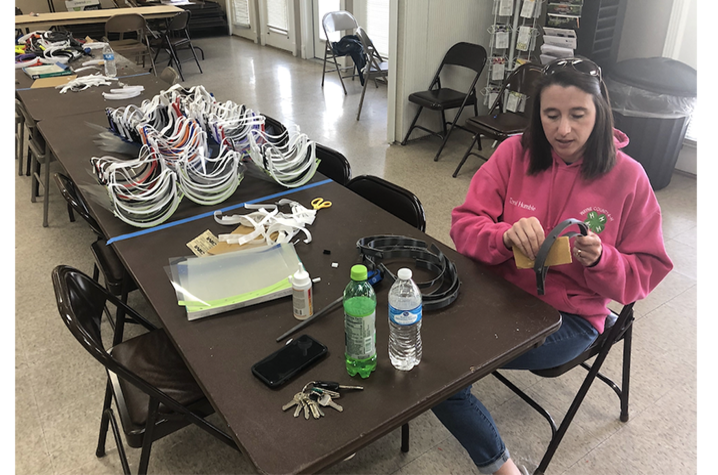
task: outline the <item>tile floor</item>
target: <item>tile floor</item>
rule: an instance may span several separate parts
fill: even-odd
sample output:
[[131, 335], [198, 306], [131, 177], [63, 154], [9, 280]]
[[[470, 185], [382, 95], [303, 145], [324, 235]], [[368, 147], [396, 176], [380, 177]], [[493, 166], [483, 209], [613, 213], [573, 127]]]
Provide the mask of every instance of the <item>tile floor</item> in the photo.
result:
[[[630, 421], [620, 423], [618, 399], [606, 385], [595, 383], [549, 468], [550, 475], [697, 473], [697, 440], [697, 303], [697, 179], [675, 173], [669, 186], [656, 193], [663, 209], [666, 246], [676, 268], [648, 298], [637, 304], [633, 355]], [[30, 178], [15, 176], [15, 461], [17, 474], [118, 474], [122, 472], [114, 442], [108, 438], [108, 454], [99, 460], [94, 453], [105, 381], [102, 368], [76, 343], [58, 317], [50, 277], [51, 270], [58, 264], [68, 264], [91, 273], [92, 259], [88, 247], [94, 237], [84, 222], [69, 222], [61, 195], [51, 188], [49, 228], [42, 228], [42, 203], [30, 203]], [[415, 192], [427, 210], [427, 233], [449, 245], [450, 210], [463, 201], [468, 185], [481, 160], [471, 157], [457, 178], [450, 177], [471, 138], [461, 130], [454, 135], [438, 163], [432, 161], [438, 142], [432, 138], [413, 140], [405, 147], [386, 143], [386, 86], [368, 88], [361, 120], [355, 120], [361, 89], [358, 81], [348, 83], [348, 96], [343, 94], [336, 76], [328, 76], [324, 89], [320, 88], [321, 65], [237, 38], [225, 37], [195, 40], [205, 51], [202, 75], [191, 62], [185, 63], [186, 85], [202, 84], [221, 100], [233, 100], [281, 120], [284, 124], [297, 124], [311, 138], [346, 154], [356, 174], [380, 175]], [[412, 422], [411, 452], [401, 454], [399, 430], [358, 452], [354, 458], [330, 468], [329, 473], [433, 474], [478, 473], [464, 450], [429, 411]], [[155, 443], [149, 469], [155, 474], [255, 473], [249, 461], [198, 429], [190, 427]], [[535, 469], [549, 441], [550, 427], [534, 411], [491, 377], [476, 383], [473, 390], [489, 407], [512, 453], [518, 462]], [[581, 369], [551, 381], [522, 372], [509, 375], [560, 419], [583, 378]], [[619, 378], [620, 351], [614, 351], [607, 361], [606, 374]], [[132, 294], [129, 302], [153, 319], [152, 313], [140, 295]], [[132, 469], [136, 470], [140, 451], [128, 448]]]

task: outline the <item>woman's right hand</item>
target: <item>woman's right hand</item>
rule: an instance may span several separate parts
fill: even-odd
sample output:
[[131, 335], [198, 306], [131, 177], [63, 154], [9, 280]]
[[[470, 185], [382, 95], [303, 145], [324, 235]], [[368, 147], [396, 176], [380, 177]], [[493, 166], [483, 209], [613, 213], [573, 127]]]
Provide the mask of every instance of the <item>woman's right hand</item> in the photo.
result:
[[541, 246], [545, 239], [545, 234], [542, 226], [537, 218], [533, 217], [523, 218], [514, 223], [512, 227], [503, 234], [503, 242], [508, 249], [515, 247], [531, 260], [535, 260]]

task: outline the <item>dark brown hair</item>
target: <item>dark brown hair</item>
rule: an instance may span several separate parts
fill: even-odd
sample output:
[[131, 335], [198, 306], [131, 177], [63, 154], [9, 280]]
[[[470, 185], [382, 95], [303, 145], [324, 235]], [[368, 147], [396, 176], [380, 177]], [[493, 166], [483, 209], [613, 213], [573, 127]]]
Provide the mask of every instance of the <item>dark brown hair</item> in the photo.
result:
[[582, 73], [572, 68], [568, 67], [556, 71], [549, 75], [543, 74], [536, 85], [533, 107], [529, 119], [529, 124], [524, 132], [522, 139], [522, 145], [529, 150], [530, 160], [529, 175], [535, 175], [552, 167], [552, 148], [544, 132], [541, 119], [541, 94], [548, 87], [554, 85], [565, 87], [574, 86], [591, 95], [596, 109], [596, 120], [593, 130], [584, 147], [584, 158], [581, 167], [581, 174], [584, 179], [593, 179], [611, 170], [615, 164], [616, 158], [616, 152], [613, 136], [613, 118], [607, 91], [604, 84], [599, 78]]

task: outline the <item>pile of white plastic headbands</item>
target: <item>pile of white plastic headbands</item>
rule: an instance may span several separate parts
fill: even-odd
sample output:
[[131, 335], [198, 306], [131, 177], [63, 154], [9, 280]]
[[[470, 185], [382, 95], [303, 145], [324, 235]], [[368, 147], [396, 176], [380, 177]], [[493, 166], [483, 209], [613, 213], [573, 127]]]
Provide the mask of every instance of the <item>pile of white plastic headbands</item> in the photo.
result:
[[[309, 210], [294, 200], [282, 199], [276, 204], [246, 204], [244, 208], [257, 211], [242, 215], [223, 216], [220, 210], [214, 213], [215, 221], [224, 225], [241, 225], [255, 230], [245, 234], [218, 234], [218, 239], [229, 244], [243, 245], [257, 240], [263, 241], [268, 245], [273, 245], [279, 243], [288, 243], [297, 233], [302, 232], [305, 236], [304, 242], [309, 243], [312, 239], [311, 235], [305, 226], [313, 224], [316, 214], [316, 210]], [[278, 211], [278, 205], [289, 205], [292, 213], [283, 213]]]
[[177, 185], [176, 175], [169, 169], [161, 158], [147, 147], [143, 147], [138, 158], [133, 160], [124, 160], [109, 156], [93, 157], [91, 161], [96, 175], [101, 184], [106, 186], [114, 214], [128, 224], [139, 227], [151, 227], [162, 223], [174, 213], [182, 198], [182, 192]]
[[[301, 186], [312, 179], [319, 163], [315, 151], [315, 143], [295, 127], [276, 136], [265, 133], [265, 117], [240, 104], [229, 101], [220, 103], [200, 85], [189, 89], [176, 85], [141, 104], [106, 110], [111, 130], [125, 141], [143, 145], [136, 160], [126, 160], [107, 156], [91, 158], [99, 182], [107, 187], [113, 212], [124, 221], [138, 227], [154, 226], [168, 219], [184, 196], [201, 205], [216, 205], [229, 198], [243, 180], [246, 163], [261, 170], [260, 175], [289, 188]], [[271, 234], [282, 226], [298, 227], [287, 223], [288, 217], [277, 215], [278, 222], [273, 222]], [[208, 143], [208, 136], [217, 144], [211, 147]], [[289, 233], [282, 227], [282, 236]]]
[[249, 154], [253, 163], [277, 182], [288, 188], [301, 186], [307, 183], [313, 176], [316, 171], [320, 161], [316, 157], [316, 144], [308, 138], [306, 134], [300, 133], [299, 128], [295, 127], [291, 130], [287, 129], [279, 136], [270, 136], [262, 130], [253, 130], [249, 135]]
[[266, 118], [243, 105], [231, 101], [219, 102], [201, 85], [186, 89], [180, 85], [175, 85], [151, 99], [143, 101], [140, 106], [129, 106], [106, 110], [111, 129], [125, 140], [151, 145], [171, 162], [177, 142], [184, 146], [186, 139], [194, 137], [201, 130], [216, 143], [240, 154], [240, 159], [254, 165], [267, 177], [286, 187], [296, 187], [305, 184], [313, 177], [319, 163], [316, 157], [315, 144], [295, 126], [292, 130], [286, 130], [279, 135], [269, 135], [265, 130]]

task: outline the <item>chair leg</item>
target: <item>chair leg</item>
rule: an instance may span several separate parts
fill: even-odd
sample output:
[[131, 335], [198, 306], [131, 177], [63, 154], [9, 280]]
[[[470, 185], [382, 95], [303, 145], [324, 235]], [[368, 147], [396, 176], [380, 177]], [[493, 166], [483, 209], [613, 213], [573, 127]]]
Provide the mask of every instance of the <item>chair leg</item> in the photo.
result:
[[424, 106], [420, 106], [418, 111], [411, 124], [404, 139], [401, 143], [402, 146], [406, 144], [410, 135], [414, 128], [421, 112], [422, 112]]
[[326, 70], [326, 62], [328, 51], [326, 45], [325, 48], [323, 64], [323, 72], [322, 77], [321, 86], [323, 89], [325, 76]]
[[335, 55], [333, 55], [332, 58], [335, 65], [336, 69], [338, 75], [344, 91], [345, 95], [347, 95], [347, 91], [343, 81], [342, 75]]
[[[450, 126], [447, 132], [445, 127], [444, 138], [440, 147], [434, 159], [435, 162], [438, 161], [440, 155], [444, 147], [448, 141], [449, 137], [455, 126], [464, 107], [461, 107], [457, 113], [457, 114]], [[443, 118], [443, 109], [442, 111], [442, 120]], [[446, 123], [444, 122], [444, 128]]]
[[171, 44], [168, 44], [171, 58], [171, 62], [173, 61], [176, 65], [182, 81], [184, 81], [185, 80], [183, 74], [181, 64], [175, 50], [172, 46]]
[[363, 85], [359, 106], [357, 117], [357, 122], [360, 118], [361, 112], [362, 111], [363, 103], [368, 82], [369, 82], [369, 78], [367, 77], [364, 82], [364, 87]]
[[45, 167], [43, 183], [44, 192], [43, 201], [43, 227], [48, 227], [49, 199], [49, 191], [50, 171], [51, 153], [46, 142], [45, 153]]
[[624, 335], [623, 358], [622, 383], [621, 406], [621, 411], [620, 420], [623, 422], [627, 422], [629, 418], [629, 414], [628, 410], [629, 402], [630, 372], [632, 339], [632, 325], [629, 326]]
[[197, 65], [201, 74], [203, 73], [198, 59], [193, 47], [191, 43], [190, 44], [190, 50], [191, 50]]
[[39, 164], [36, 157], [34, 153], [32, 153], [31, 148], [28, 148], [28, 159], [31, 164], [31, 202], [34, 203], [36, 202], [36, 198], [39, 194], [39, 182], [37, 181], [36, 174], [38, 172]]
[[112, 389], [110, 380], [108, 376], [102, 414], [100, 431], [96, 453], [97, 458], [105, 456], [106, 438], [111, 415], [110, 411], [109, 413], [112, 397]]
[[120, 437], [120, 434], [118, 426], [111, 408], [108, 408], [107, 412], [109, 412], [110, 418], [110, 422], [116, 442], [118, 452], [122, 466], [124, 475], [131, 475], [131, 473], [124, 449], [124, 446]]
[[544, 474], [551, 460], [577, 412], [597, 375], [609, 352], [611, 346], [607, 346], [602, 349], [597, 356], [589, 372], [581, 386], [568, 411], [564, 417], [558, 429], [557, 433], [553, 436], [548, 448], [534, 474]]
[[401, 432], [401, 451], [405, 453], [409, 451], [409, 423], [406, 423], [402, 425]]
[[16, 152], [18, 159], [19, 164], [18, 165], [18, 176], [22, 176], [23, 168], [23, 158], [24, 138], [24, 134], [25, 126], [24, 122], [22, 122], [19, 129], [18, 134], [18, 142], [16, 145]]
[[150, 454], [153, 441], [153, 434], [159, 406], [159, 401], [152, 397], [151, 396], [149, 404], [147, 420], [143, 437], [143, 443], [138, 470], [138, 475], [146, 475], [148, 467]]
[[480, 134], [477, 133], [474, 137], [472, 142], [457, 167], [452, 176], [455, 178], [458, 174], [458, 173], [470, 154], [474, 146], [478, 142], [481, 149], [480, 138]]

